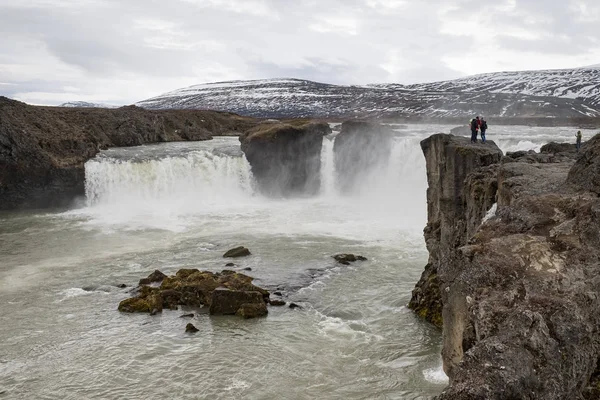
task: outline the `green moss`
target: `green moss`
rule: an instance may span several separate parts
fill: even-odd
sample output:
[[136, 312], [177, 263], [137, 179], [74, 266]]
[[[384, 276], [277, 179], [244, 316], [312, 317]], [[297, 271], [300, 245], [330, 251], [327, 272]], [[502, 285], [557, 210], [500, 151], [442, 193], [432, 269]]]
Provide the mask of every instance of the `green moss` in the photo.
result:
[[121, 301], [117, 309], [122, 312], [127, 312], [131, 313], [138, 312], [151, 312], [150, 306], [147, 300], [142, 298], [129, 298]]
[[426, 307], [422, 307], [414, 310], [418, 316], [431, 323], [441, 328], [443, 325], [443, 320], [441, 310], [433, 310]]

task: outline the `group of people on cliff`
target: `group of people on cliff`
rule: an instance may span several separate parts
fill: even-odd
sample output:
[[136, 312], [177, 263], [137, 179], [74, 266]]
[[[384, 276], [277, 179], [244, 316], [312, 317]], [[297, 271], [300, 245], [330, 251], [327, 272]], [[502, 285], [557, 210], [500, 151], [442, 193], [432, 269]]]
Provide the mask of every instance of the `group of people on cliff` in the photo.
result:
[[482, 143], [486, 143], [486, 136], [485, 136], [487, 128], [488, 128], [487, 123], [488, 122], [478, 116], [472, 119], [470, 123], [471, 135], [471, 142], [476, 143], [477, 141], [478, 133], [481, 132], [481, 137]]

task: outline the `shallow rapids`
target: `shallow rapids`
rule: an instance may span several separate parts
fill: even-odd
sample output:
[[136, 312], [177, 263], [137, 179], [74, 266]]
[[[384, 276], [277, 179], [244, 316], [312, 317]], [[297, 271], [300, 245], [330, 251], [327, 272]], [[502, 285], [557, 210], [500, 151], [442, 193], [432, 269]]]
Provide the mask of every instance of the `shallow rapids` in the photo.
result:
[[[419, 141], [433, 132], [448, 132], [452, 126], [398, 126], [389, 165], [373, 174], [351, 197], [336, 193], [332, 137], [324, 138], [320, 196], [301, 199], [268, 199], [255, 192], [249, 165], [239, 150], [238, 138], [216, 138], [210, 142], [165, 144], [108, 150], [86, 164], [86, 198], [70, 210], [0, 213], [0, 302], [5, 306], [0, 316], [0, 398], [73, 399], [145, 399], [149, 398], [264, 399], [425, 399], [440, 392], [447, 381], [441, 370], [440, 331], [417, 319], [405, 306], [428, 258], [421, 234], [426, 221], [426, 176]], [[225, 268], [224, 251], [239, 244], [249, 247], [253, 256], [236, 261], [238, 269], [249, 267], [258, 285], [283, 294], [284, 299], [302, 305], [302, 309], [270, 308], [267, 318], [246, 321], [233, 317], [210, 317], [201, 309], [191, 321], [201, 331], [194, 335], [183, 333], [188, 320], [178, 317], [189, 310], [167, 311], [157, 316], [120, 314], [115, 308], [140, 278], [157, 268], [169, 275], [184, 267], [219, 271]], [[550, 140], [571, 140], [572, 128], [489, 127], [488, 140], [496, 140], [505, 151], [535, 149]], [[348, 266], [336, 265], [330, 255], [346, 251], [366, 256], [370, 260]]]

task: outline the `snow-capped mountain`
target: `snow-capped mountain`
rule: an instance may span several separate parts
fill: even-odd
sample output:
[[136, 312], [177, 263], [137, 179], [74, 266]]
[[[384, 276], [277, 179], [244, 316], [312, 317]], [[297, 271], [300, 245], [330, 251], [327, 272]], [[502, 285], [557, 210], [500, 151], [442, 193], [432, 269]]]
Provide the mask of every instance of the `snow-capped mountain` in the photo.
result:
[[58, 106], [59, 107], [81, 108], [115, 108], [118, 106], [104, 104], [87, 102], [83, 101], [72, 101], [70, 102], [63, 103]]
[[470, 117], [476, 114], [498, 117], [567, 117], [600, 116], [600, 68], [582, 68], [581, 69], [493, 73], [468, 77], [455, 80], [414, 85], [382, 84], [359, 86], [341, 86], [296, 79], [282, 79], [224, 82], [197, 85], [177, 90], [137, 103], [141, 107], [152, 109], [208, 109], [233, 112], [248, 116], [281, 118], [304, 117], [383, 117], [419, 116], [424, 117]]
[[449, 81], [412, 85], [404, 87], [410, 90], [443, 91], [454, 91], [467, 92], [484, 91], [494, 93], [522, 94], [536, 96], [544, 96], [585, 100], [591, 105], [596, 106], [600, 105], [600, 67], [588, 67], [584, 68], [553, 70], [505, 72], [482, 74]]

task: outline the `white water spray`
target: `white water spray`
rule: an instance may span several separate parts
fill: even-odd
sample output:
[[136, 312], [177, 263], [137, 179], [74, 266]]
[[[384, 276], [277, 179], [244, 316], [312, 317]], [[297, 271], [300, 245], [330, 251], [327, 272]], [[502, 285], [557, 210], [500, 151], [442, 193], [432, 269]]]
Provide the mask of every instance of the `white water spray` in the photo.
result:
[[249, 166], [245, 158], [211, 154], [207, 151], [199, 151], [190, 153], [184, 157], [167, 157], [156, 160], [133, 162], [107, 158], [90, 160], [86, 165], [86, 193], [88, 206], [113, 204], [123, 206], [130, 202], [138, 203], [145, 202], [166, 204], [193, 205], [203, 206], [233, 201], [237, 197], [242, 196], [246, 197], [252, 195], [252, 180]]
[[334, 147], [335, 136], [330, 137], [324, 136], [321, 153], [321, 187], [320, 192], [323, 197], [330, 197], [336, 194], [335, 179]]

